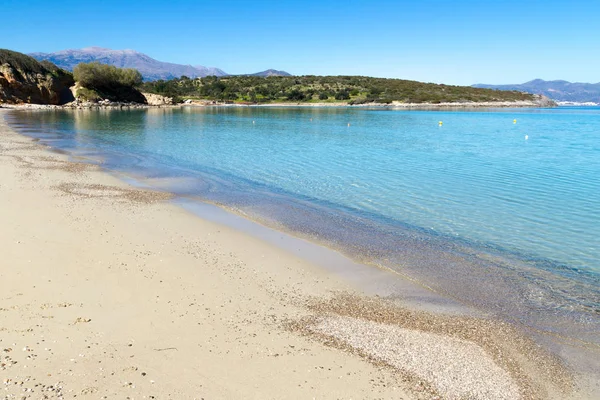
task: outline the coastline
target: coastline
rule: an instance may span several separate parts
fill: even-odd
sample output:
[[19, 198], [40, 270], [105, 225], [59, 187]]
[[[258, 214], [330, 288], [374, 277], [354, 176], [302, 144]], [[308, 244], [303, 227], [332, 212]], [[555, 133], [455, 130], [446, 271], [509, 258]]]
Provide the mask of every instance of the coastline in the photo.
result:
[[272, 106], [277, 107], [346, 107], [367, 108], [371, 107], [376, 108], [401, 109], [421, 109], [425, 110], [432, 109], [457, 109], [480, 108], [533, 108], [548, 107], [538, 102], [520, 101], [508, 102], [510, 101], [486, 102], [453, 102], [431, 103], [404, 103], [395, 101], [389, 104], [383, 103], [346, 104], [324, 103], [279, 103], [259, 104], [249, 105], [264, 107]]
[[395, 101], [391, 103], [366, 103], [362, 104], [338, 103], [308, 103], [300, 102], [268, 103], [264, 104], [258, 103], [249, 103], [245, 104], [213, 101], [207, 100], [190, 100], [179, 104], [148, 104], [126, 103], [80, 103], [76, 105], [55, 105], [33, 104], [26, 103], [18, 104], [1, 103], [0, 108], [15, 109], [78, 109], [101, 108], [117, 109], [128, 108], [161, 108], [194, 107], [305, 107], [310, 108], [314, 107], [353, 108], [378, 108], [396, 110], [441, 110], [464, 109], [507, 108], [537, 108], [556, 107], [557, 103], [540, 101], [508, 101], [486, 102], [418, 103], [406, 103]]
[[[301, 259], [251, 236], [198, 218], [165, 201], [170, 195], [131, 189], [122, 182], [91, 165], [72, 163], [6, 128], [0, 110], [2, 193], [3, 220], [10, 221], [1, 240], [10, 245], [2, 270], [3, 297], [0, 316], [1, 348], [11, 345], [10, 357], [36, 355], [19, 361], [30, 364], [27, 372], [39, 382], [61, 380], [64, 394], [71, 390], [80, 397], [119, 394], [177, 394], [184, 399], [202, 393], [208, 397], [360, 397], [429, 398], [459, 394], [456, 382], [477, 388], [478, 398], [563, 398], [569, 395], [570, 375], [554, 358], [542, 352], [512, 328], [489, 321], [439, 316], [398, 308], [397, 304], [364, 297], [357, 290], [330, 274]], [[368, 345], [388, 335], [390, 329], [406, 338], [403, 349], [372, 348]], [[414, 355], [417, 362], [408, 369], [406, 359], [394, 358], [393, 353]], [[477, 375], [481, 368], [498, 372], [492, 376]], [[467, 351], [473, 362], [466, 361], [456, 350]], [[81, 353], [69, 357], [73, 341]], [[57, 340], [57, 345], [36, 344], [43, 340]], [[429, 365], [426, 358], [442, 353], [452, 357], [437, 356]], [[0, 372], [15, 375], [15, 366]], [[64, 369], [59, 379], [50, 371]], [[453, 369], [461, 372], [458, 377], [447, 373]], [[417, 349], [427, 349], [418, 357]], [[487, 384], [474, 385], [478, 379]], [[434, 364], [447, 368], [433, 369]]]

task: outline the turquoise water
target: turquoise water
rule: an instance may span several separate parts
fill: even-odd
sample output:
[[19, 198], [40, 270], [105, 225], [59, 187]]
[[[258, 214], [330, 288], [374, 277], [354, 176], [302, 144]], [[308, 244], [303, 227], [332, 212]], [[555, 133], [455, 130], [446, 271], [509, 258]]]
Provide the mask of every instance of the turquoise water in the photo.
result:
[[136, 174], [151, 183], [186, 196], [193, 196], [227, 205], [268, 223], [277, 223], [297, 233], [323, 241], [362, 259], [387, 266], [458, 299], [545, 329], [556, 330], [559, 317], [582, 325], [582, 331], [590, 332], [590, 324], [597, 328], [600, 299], [600, 108], [514, 109], [468, 111], [401, 111], [355, 108], [259, 108], [218, 107], [119, 111], [66, 111], [14, 113], [8, 119], [20, 131], [77, 154], [102, 156], [107, 167]]

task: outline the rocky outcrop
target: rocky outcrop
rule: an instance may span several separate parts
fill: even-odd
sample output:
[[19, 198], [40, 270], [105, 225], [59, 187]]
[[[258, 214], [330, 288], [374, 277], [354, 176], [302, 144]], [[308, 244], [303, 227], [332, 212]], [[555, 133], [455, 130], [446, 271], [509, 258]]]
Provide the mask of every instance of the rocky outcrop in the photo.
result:
[[555, 101], [548, 97], [544, 95], [534, 95], [535, 101], [536, 102], [538, 107], [546, 108], [551, 107], [557, 107], [558, 105]]
[[0, 102], [17, 104], [22, 103], [60, 105], [74, 100], [73, 96], [69, 89], [74, 83], [72, 75], [47, 62], [41, 63], [32, 58], [20, 53], [0, 49]]
[[170, 105], [174, 104], [173, 99], [173, 98], [151, 93], [142, 93], [142, 94], [146, 99], [148, 105], [155, 106], [163, 106]]

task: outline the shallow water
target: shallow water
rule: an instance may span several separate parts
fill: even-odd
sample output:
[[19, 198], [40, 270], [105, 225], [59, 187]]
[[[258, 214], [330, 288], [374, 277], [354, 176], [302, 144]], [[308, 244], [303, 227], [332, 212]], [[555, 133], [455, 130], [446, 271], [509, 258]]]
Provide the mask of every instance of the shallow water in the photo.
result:
[[333, 108], [216, 107], [117, 111], [86, 111], [13, 112], [8, 118], [12, 126], [55, 147], [80, 155], [103, 158], [106, 167], [138, 176], [145, 184], [221, 204], [268, 224], [330, 245], [364, 262], [385, 266], [446, 296], [538, 330], [599, 344], [600, 320], [600, 108], [516, 109], [466, 111], [394, 111], [379, 109]]

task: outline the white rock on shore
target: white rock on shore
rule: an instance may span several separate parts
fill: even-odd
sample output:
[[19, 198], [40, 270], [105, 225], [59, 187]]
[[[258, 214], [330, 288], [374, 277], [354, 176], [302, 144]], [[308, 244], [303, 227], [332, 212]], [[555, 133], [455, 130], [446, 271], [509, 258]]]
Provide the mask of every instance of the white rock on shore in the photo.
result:
[[147, 104], [152, 106], [171, 105], [173, 104], [173, 98], [151, 93], [142, 93], [142, 95], [146, 98], [147, 102]]

